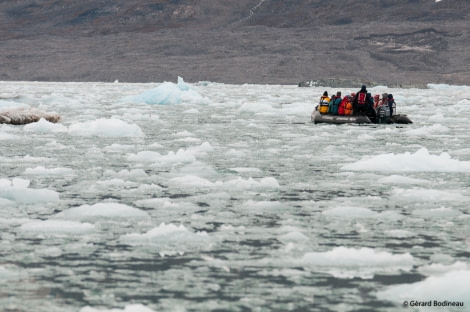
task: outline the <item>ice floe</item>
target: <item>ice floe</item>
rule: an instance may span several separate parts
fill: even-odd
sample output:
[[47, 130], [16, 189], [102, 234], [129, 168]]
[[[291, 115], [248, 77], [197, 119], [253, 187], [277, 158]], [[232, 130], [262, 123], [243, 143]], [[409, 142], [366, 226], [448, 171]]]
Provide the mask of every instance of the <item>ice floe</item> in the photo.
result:
[[351, 278], [358, 277], [364, 279], [372, 279], [375, 273], [398, 273], [402, 271], [410, 271], [415, 263], [415, 259], [408, 253], [398, 254], [393, 254], [386, 251], [381, 251], [370, 248], [360, 248], [336, 247], [331, 250], [323, 252], [310, 252], [303, 255], [302, 263], [311, 270], [328, 273], [339, 278]]
[[145, 211], [122, 204], [116, 203], [98, 203], [93, 205], [84, 205], [77, 207], [67, 209], [59, 213], [55, 216], [56, 218], [71, 219], [81, 219], [101, 217], [110, 218], [129, 218], [138, 217], [136, 218], [148, 217], [148, 215]]
[[356, 162], [342, 166], [341, 170], [362, 171], [381, 171], [404, 172], [470, 172], [470, 161], [460, 161], [451, 157], [448, 153], [444, 152], [439, 155], [433, 155], [424, 147], [413, 153], [406, 152], [401, 154], [393, 154], [393, 153], [374, 156], [368, 156]]

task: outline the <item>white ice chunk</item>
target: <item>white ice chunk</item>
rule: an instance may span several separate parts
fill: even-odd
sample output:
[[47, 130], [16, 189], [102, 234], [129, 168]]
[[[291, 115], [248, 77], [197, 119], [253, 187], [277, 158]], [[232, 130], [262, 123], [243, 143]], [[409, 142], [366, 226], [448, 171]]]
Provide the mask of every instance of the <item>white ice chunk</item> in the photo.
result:
[[444, 152], [439, 155], [431, 155], [426, 148], [422, 148], [413, 154], [406, 152], [402, 154], [385, 154], [369, 157], [365, 157], [357, 162], [341, 166], [341, 170], [360, 171], [372, 171], [419, 172], [470, 172], [470, 161], [461, 161], [451, 158], [449, 154]]
[[42, 166], [38, 166], [34, 168], [27, 168], [24, 173], [26, 174], [35, 175], [46, 175], [50, 176], [53, 175], [58, 176], [62, 176], [74, 174], [74, 173], [73, 169], [67, 168], [54, 168], [48, 169]]
[[459, 211], [455, 210], [451, 208], [443, 207], [439, 207], [441, 208], [429, 209], [422, 209], [414, 210], [411, 214], [416, 215], [425, 218], [436, 218], [440, 219], [445, 218], [453, 218], [461, 215], [463, 214]]
[[56, 215], [57, 218], [72, 219], [78, 219], [99, 217], [116, 218], [143, 217], [148, 217], [148, 215], [145, 211], [122, 204], [118, 203], [99, 203], [92, 205], [83, 205], [78, 207], [70, 208], [61, 212]]
[[130, 305], [126, 305], [124, 309], [113, 308], [111, 309], [101, 309], [103, 308], [96, 309], [92, 307], [87, 306], [80, 309], [79, 312], [155, 312], [155, 311], [141, 304], [132, 304]]
[[188, 249], [209, 248], [211, 240], [206, 232], [191, 232], [183, 225], [179, 225], [161, 223], [159, 226], [154, 228], [143, 234], [133, 233], [121, 236], [120, 241], [127, 244], [134, 245], [148, 245], [153, 246], [158, 249], [161, 255], [180, 253]]
[[29, 184], [29, 180], [15, 178], [11, 181], [4, 179], [0, 180], [0, 197], [9, 200], [24, 203], [48, 202], [59, 201], [59, 194], [54, 191], [46, 189], [34, 189], [28, 188]]
[[384, 234], [390, 237], [399, 238], [406, 238], [416, 236], [417, 234], [410, 231], [398, 229], [394, 229], [396, 230], [388, 230], [384, 232]]
[[144, 133], [142, 131], [140, 127], [134, 124], [129, 124], [121, 120], [112, 118], [113, 119], [108, 119], [102, 118], [88, 121], [75, 123], [69, 126], [69, 134], [76, 136], [88, 136], [111, 137], [144, 137]]
[[88, 233], [94, 231], [95, 227], [91, 224], [87, 223], [82, 223], [73, 221], [53, 220], [36, 220], [25, 223], [19, 227], [19, 231], [29, 233], [43, 234], [47, 235], [62, 234], [81, 234]]
[[5, 265], [0, 265], [0, 283], [5, 283], [8, 281], [15, 280], [19, 279], [23, 277], [24, 278], [17, 267], [12, 265], [8, 265], [4, 266]]
[[449, 265], [439, 263], [435, 263], [425, 266], [417, 268], [419, 272], [423, 274], [430, 275], [443, 275], [453, 271], [461, 271], [468, 270], [470, 269], [468, 264], [463, 262], [458, 261], [454, 263]]
[[413, 201], [424, 202], [422, 201], [431, 202], [437, 202], [456, 201], [458, 202], [469, 201], [470, 199], [469, 197], [457, 192], [453, 191], [447, 191], [431, 189], [414, 188], [410, 189], [395, 188], [392, 191], [391, 199], [397, 201]]
[[[417, 300], [424, 302], [433, 301], [444, 302], [462, 302], [465, 308], [466, 307], [470, 306], [470, 270], [457, 270], [446, 273], [445, 275], [432, 276], [422, 281], [410, 284], [405, 284], [389, 287], [384, 290], [377, 292], [377, 299], [395, 302], [401, 305], [404, 301]], [[446, 307], [440, 309], [447, 311]]]
[[28, 124], [24, 126], [24, 130], [28, 132], [50, 133], [64, 132], [68, 131], [67, 127], [59, 123], [54, 123], [50, 122], [43, 118], [42, 118], [37, 122]]
[[202, 104], [208, 104], [208, 100], [201, 96], [194, 87], [184, 82], [182, 78], [178, 76], [178, 83], [176, 84], [169, 82], [165, 82], [155, 88], [142, 93], [138, 95], [125, 97], [120, 101], [130, 103], [139, 103], [163, 105], [170, 105], [183, 103]]
[[404, 176], [398, 175], [391, 175], [391, 176], [380, 178], [378, 179], [378, 183], [381, 184], [390, 184], [395, 185], [402, 184], [406, 185], [407, 184], [413, 185], [428, 184], [430, 183], [430, 181], [421, 179], [416, 179]]
[[329, 217], [348, 218], [367, 218], [374, 217], [378, 216], [378, 213], [371, 210], [367, 208], [357, 207], [336, 207], [334, 208], [328, 209], [322, 212], [322, 214]]
[[304, 264], [313, 270], [317, 270], [331, 274], [336, 277], [345, 278], [352, 278], [357, 277], [365, 279], [372, 278], [376, 272], [383, 272], [388, 273], [399, 272], [403, 270], [407, 271], [411, 270], [414, 264], [414, 259], [409, 253], [399, 254], [394, 254], [384, 251], [379, 251], [369, 248], [362, 248], [358, 249], [343, 247], [336, 247], [330, 251], [322, 252], [311, 252], [304, 255], [302, 260]]

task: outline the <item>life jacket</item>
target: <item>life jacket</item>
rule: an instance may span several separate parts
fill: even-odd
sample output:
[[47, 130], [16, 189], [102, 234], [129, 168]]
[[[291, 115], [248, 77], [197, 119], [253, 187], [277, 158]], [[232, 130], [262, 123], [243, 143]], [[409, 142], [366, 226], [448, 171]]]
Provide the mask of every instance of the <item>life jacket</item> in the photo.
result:
[[319, 112], [322, 114], [324, 114], [328, 113], [328, 110], [330, 99], [328, 96], [323, 96], [320, 98], [319, 107]]
[[353, 113], [353, 106], [351, 101], [349, 99], [345, 104], [345, 109], [344, 107], [345, 113], [345, 115], [352, 115]]
[[359, 107], [363, 107], [367, 105], [367, 96], [366, 92], [359, 92], [357, 95], [357, 104]]
[[345, 96], [339, 105], [338, 110], [338, 115], [352, 115], [352, 105], [349, 96]]
[[378, 107], [380, 99], [380, 95], [376, 94], [374, 97], [374, 109]]
[[333, 96], [329, 103], [329, 107], [328, 112], [329, 113], [333, 115], [338, 115], [339, 106], [342, 101], [341, 97], [337, 96]]

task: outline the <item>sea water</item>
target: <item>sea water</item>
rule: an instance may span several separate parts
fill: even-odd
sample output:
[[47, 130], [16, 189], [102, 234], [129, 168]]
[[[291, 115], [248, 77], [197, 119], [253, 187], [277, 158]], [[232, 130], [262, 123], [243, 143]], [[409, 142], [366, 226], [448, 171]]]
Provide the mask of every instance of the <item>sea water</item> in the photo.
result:
[[55, 125], [44, 120], [23, 126], [0, 125], [0, 214], [0, 311], [10, 311], [403, 311], [404, 306], [411, 311], [470, 311], [469, 225], [470, 179], [470, 87], [429, 84], [428, 89], [391, 89], [381, 86], [370, 89], [373, 94], [392, 93], [397, 103], [397, 113], [409, 115], [413, 125], [314, 125], [309, 117], [323, 92], [357, 92], [356, 88], [342, 89], [269, 85], [231, 85], [207, 82], [189, 84], [182, 80], [157, 84], [0, 82], [0, 109], [31, 107], [60, 114], [63, 119]]

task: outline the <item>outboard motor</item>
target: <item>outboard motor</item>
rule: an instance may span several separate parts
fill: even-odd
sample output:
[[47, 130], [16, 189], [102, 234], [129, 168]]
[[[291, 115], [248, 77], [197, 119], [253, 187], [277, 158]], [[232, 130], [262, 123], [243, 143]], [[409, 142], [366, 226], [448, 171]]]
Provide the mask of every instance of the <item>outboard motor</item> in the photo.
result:
[[382, 105], [377, 108], [377, 122], [380, 124], [387, 123], [391, 123], [390, 116], [390, 110], [388, 106]]

